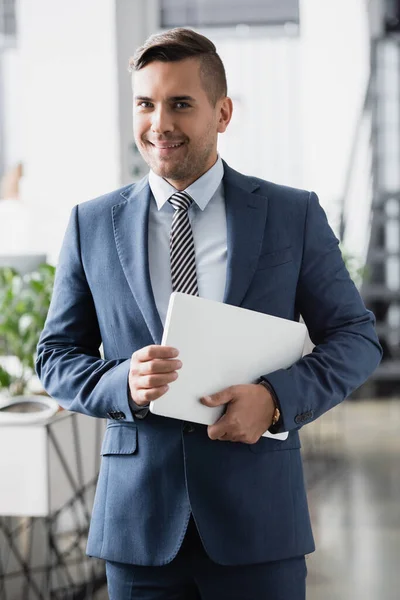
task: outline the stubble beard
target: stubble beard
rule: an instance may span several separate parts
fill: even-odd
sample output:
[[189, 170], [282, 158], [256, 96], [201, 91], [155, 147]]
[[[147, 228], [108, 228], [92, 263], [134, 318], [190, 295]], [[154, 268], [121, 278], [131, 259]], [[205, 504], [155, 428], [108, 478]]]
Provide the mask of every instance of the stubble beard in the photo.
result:
[[193, 149], [189, 148], [182, 161], [177, 159], [173, 161], [157, 159], [152, 155], [152, 150], [148, 149], [146, 142], [142, 151], [139, 146], [141, 155], [152, 171], [161, 177], [165, 179], [178, 182], [181, 181], [195, 180], [203, 174], [207, 170], [209, 161], [214, 149], [214, 140], [207, 141], [207, 143], [202, 144], [200, 148]]

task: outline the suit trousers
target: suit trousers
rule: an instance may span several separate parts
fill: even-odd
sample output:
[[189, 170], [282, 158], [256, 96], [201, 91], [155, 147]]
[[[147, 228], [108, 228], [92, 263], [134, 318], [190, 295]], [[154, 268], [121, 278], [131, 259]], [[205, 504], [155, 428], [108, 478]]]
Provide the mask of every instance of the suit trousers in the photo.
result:
[[191, 516], [183, 543], [176, 557], [168, 564], [161, 566], [143, 566], [107, 561], [106, 566], [109, 600], [263, 600], [306, 600], [305, 589], [307, 571], [304, 556], [253, 565], [233, 566], [223, 566], [212, 561], [205, 552], [193, 518]]

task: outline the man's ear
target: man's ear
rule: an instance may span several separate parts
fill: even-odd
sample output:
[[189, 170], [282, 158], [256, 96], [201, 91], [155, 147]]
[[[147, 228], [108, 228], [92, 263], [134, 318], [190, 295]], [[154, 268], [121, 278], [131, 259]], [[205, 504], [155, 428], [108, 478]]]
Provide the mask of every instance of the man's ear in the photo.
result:
[[228, 126], [232, 116], [233, 108], [233, 104], [231, 98], [225, 96], [221, 102], [220, 106], [219, 115], [218, 127], [217, 129], [218, 133], [223, 133]]

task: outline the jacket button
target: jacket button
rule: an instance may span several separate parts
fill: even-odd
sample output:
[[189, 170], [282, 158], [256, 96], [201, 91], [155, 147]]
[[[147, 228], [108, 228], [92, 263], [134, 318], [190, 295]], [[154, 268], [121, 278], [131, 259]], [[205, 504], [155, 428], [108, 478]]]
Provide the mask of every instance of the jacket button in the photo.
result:
[[183, 429], [184, 432], [187, 433], [191, 433], [195, 431], [195, 428], [193, 424], [191, 423], [185, 423]]
[[302, 415], [297, 415], [294, 420], [295, 420], [296, 425], [297, 424], [300, 424], [301, 423], [303, 419], [302, 420]]

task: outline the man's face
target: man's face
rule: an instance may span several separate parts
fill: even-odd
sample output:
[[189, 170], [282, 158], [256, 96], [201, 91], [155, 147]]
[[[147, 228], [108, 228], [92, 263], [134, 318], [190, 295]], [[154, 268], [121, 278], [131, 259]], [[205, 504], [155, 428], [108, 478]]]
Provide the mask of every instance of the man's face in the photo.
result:
[[155, 173], [167, 180], [178, 189], [184, 189], [208, 170], [217, 160], [217, 137], [219, 132], [225, 131], [231, 116], [231, 102], [229, 98], [221, 98], [213, 108], [201, 82], [199, 71], [200, 66], [198, 59], [190, 58], [175, 62], [154, 61], [135, 73], [133, 81], [134, 96], [133, 117], [135, 142], [144, 160]]

